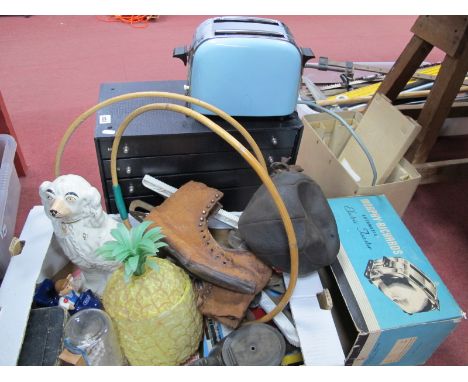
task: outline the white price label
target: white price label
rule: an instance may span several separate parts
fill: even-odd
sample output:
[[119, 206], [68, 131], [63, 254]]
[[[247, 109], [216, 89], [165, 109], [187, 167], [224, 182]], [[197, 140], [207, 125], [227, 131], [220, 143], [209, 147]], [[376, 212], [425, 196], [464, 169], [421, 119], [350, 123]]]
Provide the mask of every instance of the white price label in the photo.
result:
[[111, 115], [100, 115], [99, 118], [99, 123], [102, 124], [107, 124], [111, 123]]

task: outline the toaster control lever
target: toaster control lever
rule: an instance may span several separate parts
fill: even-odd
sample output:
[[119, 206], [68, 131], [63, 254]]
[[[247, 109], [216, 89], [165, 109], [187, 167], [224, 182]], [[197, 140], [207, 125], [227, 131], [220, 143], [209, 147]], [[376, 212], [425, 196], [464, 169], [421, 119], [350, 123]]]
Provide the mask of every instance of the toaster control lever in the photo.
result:
[[187, 65], [188, 57], [188, 51], [186, 46], [182, 46], [184, 47], [178, 47], [174, 48], [173, 53], [173, 57], [178, 58], [182, 60], [185, 66]]
[[300, 49], [302, 57], [302, 67], [304, 67], [307, 61], [313, 58], [315, 58], [315, 56], [313, 52], [310, 48], [306, 48], [302, 47]]

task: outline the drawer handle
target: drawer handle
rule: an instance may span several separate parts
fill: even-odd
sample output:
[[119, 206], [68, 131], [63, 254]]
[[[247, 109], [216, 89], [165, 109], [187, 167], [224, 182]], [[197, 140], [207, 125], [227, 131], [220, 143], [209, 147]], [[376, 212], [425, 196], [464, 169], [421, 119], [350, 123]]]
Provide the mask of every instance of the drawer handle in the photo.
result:
[[[127, 144], [125, 145], [124, 145], [122, 150], [124, 154], [128, 154], [129, 150], [129, 146]], [[112, 146], [108, 147], [107, 146], [107, 150], [108, 152], [112, 152]]]
[[277, 146], [278, 142], [277, 138], [273, 136], [271, 139], [271, 142], [273, 146]]
[[125, 170], [126, 174], [130, 175], [132, 172], [132, 170], [131, 166], [127, 166]]
[[135, 188], [133, 184], [130, 184], [128, 188], [128, 192], [131, 194], [133, 194], [135, 190]]
[[274, 163], [274, 159], [273, 156], [269, 155], [268, 158], [267, 157], [269, 163], [272, 164]]

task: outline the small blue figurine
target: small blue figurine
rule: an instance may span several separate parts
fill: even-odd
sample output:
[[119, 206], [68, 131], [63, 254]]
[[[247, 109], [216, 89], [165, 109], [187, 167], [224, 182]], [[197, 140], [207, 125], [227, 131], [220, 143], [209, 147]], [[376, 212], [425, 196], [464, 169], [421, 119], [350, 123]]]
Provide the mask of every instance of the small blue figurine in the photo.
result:
[[73, 284], [74, 278], [70, 273], [65, 279], [58, 280], [55, 284], [55, 288], [58, 293], [59, 297], [58, 305], [66, 309], [67, 310], [71, 311], [75, 310], [75, 306], [79, 300], [80, 294], [75, 291], [75, 287]]
[[54, 284], [52, 280], [46, 279], [38, 286], [34, 297], [34, 301], [37, 305], [45, 307], [58, 305], [69, 311], [71, 315], [81, 310], [92, 308], [102, 309], [102, 305], [99, 299], [89, 289], [82, 293], [77, 292], [74, 283], [74, 278], [70, 273], [66, 279], [59, 280]]

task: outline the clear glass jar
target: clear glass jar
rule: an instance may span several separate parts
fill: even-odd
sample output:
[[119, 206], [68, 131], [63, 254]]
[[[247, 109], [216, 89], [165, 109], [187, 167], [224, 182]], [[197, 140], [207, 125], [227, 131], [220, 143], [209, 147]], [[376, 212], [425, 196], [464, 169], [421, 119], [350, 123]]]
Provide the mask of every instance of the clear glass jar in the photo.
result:
[[90, 366], [117, 366], [124, 365], [124, 358], [121, 351], [117, 337], [110, 318], [104, 311], [97, 309], [85, 309], [75, 314], [70, 318], [65, 327], [64, 346], [73, 353], [82, 355], [86, 363]]

